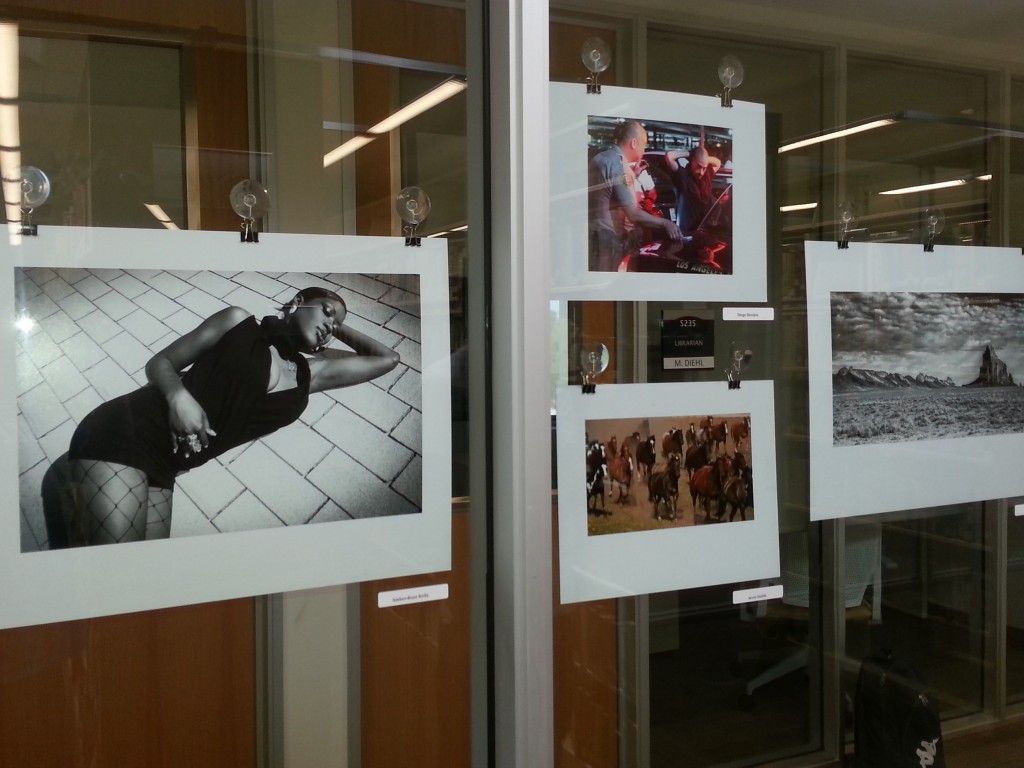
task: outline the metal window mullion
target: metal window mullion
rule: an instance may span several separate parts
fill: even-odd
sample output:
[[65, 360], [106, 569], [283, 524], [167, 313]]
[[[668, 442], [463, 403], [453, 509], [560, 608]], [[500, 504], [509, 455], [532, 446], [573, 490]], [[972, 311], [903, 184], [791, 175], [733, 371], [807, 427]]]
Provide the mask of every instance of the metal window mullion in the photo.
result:
[[548, 5], [546, 0], [503, 0], [489, 4], [489, 63], [492, 310], [491, 317], [492, 367], [493, 532], [494, 710], [495, 764], [500, 768], [543, 768], [554, 764], [553, 707], [551, 466], [550, 437], [548, 259]]

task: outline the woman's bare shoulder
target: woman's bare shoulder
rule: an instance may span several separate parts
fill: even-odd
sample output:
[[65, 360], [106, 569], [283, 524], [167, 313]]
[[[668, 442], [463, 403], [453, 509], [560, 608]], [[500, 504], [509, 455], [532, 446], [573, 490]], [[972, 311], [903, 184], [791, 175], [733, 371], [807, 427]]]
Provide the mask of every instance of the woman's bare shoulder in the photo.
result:
[[239, 306], [229, 306], [211, 315], [208, 321], [222, 327], [226, 330], [232, 328], [247, 319], [253, 316], [251, 312]]

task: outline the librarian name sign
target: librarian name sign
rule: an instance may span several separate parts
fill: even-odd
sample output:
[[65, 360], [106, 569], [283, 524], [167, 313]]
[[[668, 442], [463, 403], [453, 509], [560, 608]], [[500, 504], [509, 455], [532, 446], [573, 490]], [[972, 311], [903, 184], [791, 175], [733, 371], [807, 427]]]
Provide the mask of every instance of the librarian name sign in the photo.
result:
[[661, 326], [662, 332], [661, 345], [664, 370], [701, 370], [714, 368], [714, 315], [712, 311], [691, 311], [663, 311]]

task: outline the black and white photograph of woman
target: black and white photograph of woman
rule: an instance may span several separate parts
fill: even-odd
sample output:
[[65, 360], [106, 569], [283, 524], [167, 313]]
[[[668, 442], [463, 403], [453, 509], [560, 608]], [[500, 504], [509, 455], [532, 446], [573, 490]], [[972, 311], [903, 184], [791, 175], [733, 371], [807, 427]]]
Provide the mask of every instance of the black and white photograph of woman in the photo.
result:
[[421, 471], [417, 277], [406, 275], [188, 272], [33, 268], [16, 271], [16, 307], [37, 326], [24, 332], [18, 357], [22, 551], [115, 543], [420, 512]]

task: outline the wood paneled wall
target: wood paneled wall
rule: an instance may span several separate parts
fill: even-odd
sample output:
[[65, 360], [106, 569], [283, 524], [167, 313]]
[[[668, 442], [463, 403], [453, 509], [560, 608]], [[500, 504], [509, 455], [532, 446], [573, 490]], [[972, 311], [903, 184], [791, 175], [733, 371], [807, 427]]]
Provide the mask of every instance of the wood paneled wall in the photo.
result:
[[255, 765], [253, 600], [239, 600], [173, 609], [0, 631], [0, 765], [39, 768], [99, 768], [129, 766], [152, 768], [217, 768]]

